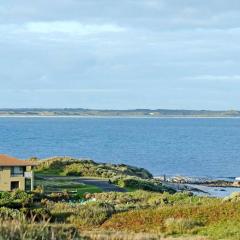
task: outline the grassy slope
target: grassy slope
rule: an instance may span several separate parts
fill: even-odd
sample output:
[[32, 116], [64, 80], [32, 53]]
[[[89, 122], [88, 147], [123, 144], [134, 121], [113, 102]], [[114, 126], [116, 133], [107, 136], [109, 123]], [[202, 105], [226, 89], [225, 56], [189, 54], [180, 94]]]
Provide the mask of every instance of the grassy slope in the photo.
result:
[[149, 191], [160, 192], [168, 191], [172, 193], [176, 191], [164, 186], [161, 182], [154, 179], [151, 173], [145, 169], [124, 164], [98, 163], [91, 160], [78, 159], [69, 157], [55, 157], [48, 159], [42, 160], [38, 160], [38, 166], [36, 170], [36, 176], [62, 176], [69, 177], [73, 176], [82, 177], [92, 177], [104, 179], [111, 181], [111, 183], [116, 185], [121, 188], [123, 188], [127, 191], [132, 191], [140, 189]]
[[222, 202], [220, 199], [212, 202], [209, 198], [209, 202], [207, 201], [198, 205], [189, 203], [189, 204], [179, 204], [172, 206], [166, 206], [156, 209], [147, 209], [130, 211], [117, 214], [103, 224], [101, 228], [105, 230], [129, 231], [140, 232], [145, 232], [162, 233], [165, 235], [173, 235], [177, 236], [190, 235], [195, 235], [206, 236], [213, 240], [224, 239], [235, 240], [240, 238], [240, 203], [234, 202]]
[[69, 157], [56, 157], [48, 159], [42, 160], [37, 160], [38, 166], [35, 171], [40, 174], [49, 175], [73, 176], [87, 176], [105, 178], [110, 178], [118, 176], [133, 176], [142, 178], [147, 179], [152, 178], [152, 174], [145, 169], [131, 166], [123, 164], [97, 163], [91, 160], [78, 159]]

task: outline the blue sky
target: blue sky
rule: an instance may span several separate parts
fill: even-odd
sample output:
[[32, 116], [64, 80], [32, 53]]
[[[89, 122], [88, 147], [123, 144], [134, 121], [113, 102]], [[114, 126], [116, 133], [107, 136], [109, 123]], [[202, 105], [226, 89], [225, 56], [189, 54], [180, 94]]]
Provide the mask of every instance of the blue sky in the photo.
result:
[[123, 0], [119, 1], [109, 0], [6, 0], [0, 0], [0, 107], [74, 107], [120, 109], [143, 108], [200, 109], [240, 109], [240, 0], [234, 0]]

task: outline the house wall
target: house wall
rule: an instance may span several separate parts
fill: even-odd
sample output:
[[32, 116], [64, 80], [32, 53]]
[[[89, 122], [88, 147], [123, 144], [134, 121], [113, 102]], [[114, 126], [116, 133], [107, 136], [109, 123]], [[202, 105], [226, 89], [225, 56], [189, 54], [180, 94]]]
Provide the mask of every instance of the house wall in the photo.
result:
[[238, 181], [234, 181], [233, 184], [233, 186], [239, 187], [240, 185], [240, 181], [236, 180]]
[[0, 167], [0, 191], [11, 191], [11, 181], [18, 181], [19, 183], [19, 189], [24, 190], [25, 190], [25, 178], [20, 176], [16, 176], [12, 177], [11, 174], [11, 167]]
[[32, 170], [32, 166], [26, 166], [26, 170], [27, 172], [31, 172]]

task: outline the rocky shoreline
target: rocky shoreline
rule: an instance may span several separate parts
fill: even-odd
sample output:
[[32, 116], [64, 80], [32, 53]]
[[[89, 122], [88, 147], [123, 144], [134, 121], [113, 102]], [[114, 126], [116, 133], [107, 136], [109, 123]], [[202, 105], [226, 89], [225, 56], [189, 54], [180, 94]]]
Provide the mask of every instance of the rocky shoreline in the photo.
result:
[[233, 179], [229, 180], [224, 179], [214, 179], [203, 177], [196, 177], [178, 176], [169, 177], [163, 176], [157, 176], [159, 177], [154, 177], [164, 182], [170, 183], [181, 184], [201, 185], [212, 187], [234, 187], [239, 188], [240, 186], [240, 185], [236, 184], [236, 183]]
[[240, 192], [240, 187], [239, 182], [235, 181], [235, 178], [230, 178], [218, 179], [203, 177], [197, 177], [177, 176], [173, 176], [169, 177], [165, 176], [159, 176], [154, 178], [160, 180], [163, 184], [176, 190], [177, 191], [187, 191], [192, 193], [192, 194], [204, 196], [221, 197], [219, 198], [225, 197], [233, 193], [234, 192]]

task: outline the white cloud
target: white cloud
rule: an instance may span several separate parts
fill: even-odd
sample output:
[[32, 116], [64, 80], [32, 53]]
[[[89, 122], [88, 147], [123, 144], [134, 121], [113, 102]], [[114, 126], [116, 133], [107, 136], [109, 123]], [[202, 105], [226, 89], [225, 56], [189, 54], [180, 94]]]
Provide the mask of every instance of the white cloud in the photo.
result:
[[192, 77], [190, 76], [185, 78], [185, 79], [190, 80], [195, 80], [212, 81], [240, 81], [240, 75], [200, 75], [198, 76], [192, 76]]
[[125, 31], [125, 28], [119, 26], [114, 24], [83, 24], [77, 21], [54, 21], [52, 22], [32, 22], [26, 23], [19, 29], [26, 31], [26, 32], [44, 34], [59, 33], [77, 35], [88, 35], [92, 34], [111, 33], [116, 33]]
[[120, 26], [113, 24], [84, 24], [80, 22], [76, 21], [56, 21], [50, 22], [29, 22], [22, 24], [0, 24], [0, 34], [1, 38], [0, 41], [8, 40], [10, 38], [16, 41], [16, 35], [20, 36], [24, 39], [25, 38], [29, 38], [29, 35], [35, 36], [39, 39], [51, 41], [60, 42], [63, 38], [60, 36], [73, 37], [82, 37], [91, 35], [95, 35], [111, 33], [120, 33], [126, 31], [126, 29]]
[[84, 89], [0, 89], [0, 92], [6, 92], [10, 93], [19, 92], [26, 92], [24, 93], [30, 92], [47, 93], [104, 93], [121, 92], [125, 92], [129, 90], [125, 89], [101, 89], [88, 88]]

